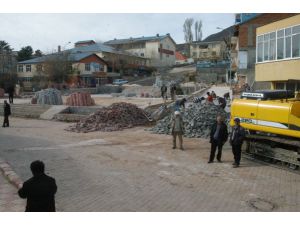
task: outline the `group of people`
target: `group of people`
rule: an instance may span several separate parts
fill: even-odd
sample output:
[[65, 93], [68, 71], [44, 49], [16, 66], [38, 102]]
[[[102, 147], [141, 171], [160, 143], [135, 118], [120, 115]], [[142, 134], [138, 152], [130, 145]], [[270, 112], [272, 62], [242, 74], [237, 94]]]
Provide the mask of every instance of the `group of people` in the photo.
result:
[[[227, 142], [229, 134], [228, 133], [228, 128], [223, 119], [222, 116], [218, 116], [215, 123], [212, 125], [210, 133], [210, 140], [211, 146], [210, 155], [208, 163], [213, 163], [215, 158], [216, 151], [218, 150], [216, 159], [217, 158], [218, 163], [222, 163], [222, 151], [223, 145]], [[242, 146], [245, 136], [245, 131], [243, 127], [241, 127], [239, 118], [235, 118], [234, 121], [235, 124], [233, 128], [229, 138], [229, 142], [232, 148], [232, 152], [234, 157], [233, 167], [235, 168], [239, 167], [241, 158], [241, 150]], [[173, 137], [173, 149], [176, 149], [176, 140], [178, 136], [179, 142], [179, 148], [184, 151], [183, 144], [183, 139], [182, 137], [184, 133], [184, 125], [182, 117], [179, 111], [175, 111], [174, 116], [171, 122], [171, 133]]]
[[[161, 96], [164, 101], [166, 101], [168, 99], [167, 94], [168, 89], [166, 85], [164, 83], [161, 87]], [[170, 85], [170, 90], [171, 100], [175, 100], [176, 94], [176, 89], [177, 89], [175, 84], [171, 84], [173, 85]]]
[[[225, 108], [227, 104], [226, 99], [224, 94], [224, 97], [217, 96], [215, 92], [213, 90], [210, 94], [210, 92], [207, 92], [207, 96], [206, 101], [210, 103], [213, 103], [214, 99], [217, 99], [218, 101], [219, 106], [224, 109], [225, 109]], [[204, 100], [205, 100], [205, 98], [201, 99]]]

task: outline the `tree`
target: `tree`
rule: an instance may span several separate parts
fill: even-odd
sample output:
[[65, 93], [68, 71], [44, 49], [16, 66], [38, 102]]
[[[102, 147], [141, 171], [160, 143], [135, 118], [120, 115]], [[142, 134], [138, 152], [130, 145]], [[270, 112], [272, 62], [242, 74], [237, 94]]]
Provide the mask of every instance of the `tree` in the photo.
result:
[[41, 50], [37, 49], [34, 54], [35, 57], [39, 57], [43, 56], [43, 52], [42, 54]]
[[28, 60], [32, 58], [33, 50], [31, 46], [24, 46], [26, 47], [22, 47], [20, 51], [18, 53], [17, 59], [20, 63], [20, 61]]
[[202, 39], [202, 21], [200, 20], [198, 21], [196, 21], [194, 26], [195, 30], [195, 41], [201, 41]]
[[194, 20], [193, 18], [187, 18], [184, 23], [183, 26], [184, 38], [186, 43], [191, 43], [193, 40], [193, 36], [192, 27]]
[[12, 49], [9, 44], [5, 41], [4, 40], [0, 40], [0, 53], [5, 52], [11, 52], [12, 50]]

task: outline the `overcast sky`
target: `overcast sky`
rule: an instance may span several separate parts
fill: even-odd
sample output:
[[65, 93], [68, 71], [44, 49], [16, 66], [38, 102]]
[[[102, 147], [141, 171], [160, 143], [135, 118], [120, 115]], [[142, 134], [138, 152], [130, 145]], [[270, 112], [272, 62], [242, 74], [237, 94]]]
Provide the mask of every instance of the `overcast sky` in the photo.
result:
[[[234, 24], [234, 14], [171, 14], [167, 14], [0, 14], [0, 40], [6, 40], [15, 50], [19, 50], [23, 46], [31, 45], [34, 50], [40, 49], [44, 52], [51, 52], [60, 45], [64, 48], [71, 48], [76, 41], [91, 39], [97, 41], [105, 41], [116, 38], [122, 38], [146, 36], [152, 36], [158, 33], [163, 34], [170, 33], [177, 43], [183, 43], [184, 39], [182, 28], [185, 18], [192, 17], [196, 20], [202, 20], [203, 26], [203, 38], [219, 31], [215, 27], [220, 27], [225, 28]], [[71, 42], [71, 44], [66, 43]]]

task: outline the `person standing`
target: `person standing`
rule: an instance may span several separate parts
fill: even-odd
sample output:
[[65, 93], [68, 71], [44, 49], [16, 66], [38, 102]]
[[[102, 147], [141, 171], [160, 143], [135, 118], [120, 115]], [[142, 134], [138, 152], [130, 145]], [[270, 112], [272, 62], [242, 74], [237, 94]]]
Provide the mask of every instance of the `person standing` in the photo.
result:
[[28, 180], [24, 182], [23, 186], [19, 189], [18, 193], [21, 198], [26, 198], [27, 200], [26, 208], [25, 212], [55, 212], [55, 193], [57, 192], [57, 188], [56, 183], [54, 178], [47, 176], [44, 172], [45, 167], [43, 162], [38, 160], [31, 163], [30, 167], [33, 175], [33, 177]]
[[176, 140], [177, 136], [178, 136], [180, 148], [182, 150], [184, 150], [183, 145], [183, 140], [182, 136], [184, 132], [184, 124], [181, 116], [179, 111], [175, 111], [174, 116], [172, 119], [171, 126], [171, 131], [173, 138], [173, 149], [176, 149]]
[[243, 142], [245, 138], [245, 132], [244, 128], [240, 126], [240, 121], [239, 117], [234, 119], [235, 125], [233, 128], [230, 138], [230, 143], [232, 147], [232, 151], [234, 156], [234, 160], [233, 167], [235, 168], [239, 167], [240, 163], [241, 155], [241, 149]]
[[174, 84], [170, 86], [172, 87], [170, 89], [171, 99], [174, 100], [175, 100], [176, 92], [176, 85]]
[[218, 148], [217, 158], [218, 162], [222, 162], [221, 158], [222, 154], [222, 148], [228, 138], [228, 134], [227, 125], [224, 123], [223, 118], [222, 116], [217, 116], [217, 118], [216, 123], [213, 124], [211, 128], [210, 136], [211, 150], [209, 159], [208, 163], [213, 163], [215, 156], [216, 149]]
[[164, 101], [167, 99], [167, 88], [165, 84], [163, 84], [161, 88], [161, 96]]
[[13, 101], [15, 89], [13, 85], [11, 85], [11, 87], [10, 85], [8, 89], [9, 99], [9, 103], [12, 104], [13, 104]]
[[227, 104], [225, 99], [221, 97], [217, 97], [219, 105], [221, 108], [225, 109], [226, 105]]
[[6, 100], [4, 100], [4, 116], [3, 127], [9, 127], [9, 117], [11, 114], [11, 110], [10, 106]]

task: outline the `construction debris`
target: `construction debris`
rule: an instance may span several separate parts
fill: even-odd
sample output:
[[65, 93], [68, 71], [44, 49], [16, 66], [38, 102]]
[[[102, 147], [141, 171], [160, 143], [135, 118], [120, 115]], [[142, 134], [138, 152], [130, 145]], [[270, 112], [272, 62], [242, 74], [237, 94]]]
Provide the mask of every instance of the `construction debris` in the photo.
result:
[[[204, 104], [193, 104], [183, 111], [182, 114], [183, 120], [185, 125], [185, 129], [184, 136], [190, 138], [197, 137], [208, 138], [210, 134], [210, 129], [212, 124], [216, 122], [216, 118], [219, 114], [225, 118], [225, 123], [228, 124], [229, 120], [226, 112], [222, 108], [211, 103], [206, 103]], [[171, 121], [173, 114], [169, 113], [167, 116], [157, 122], [156, 126], [150, 129], [153, 133], [162, 134], [171, 134]]]
[[84, 92], [76, 92], [74, 93], [73, 93], [67, 98], [66, 103], [67, 105], [72, 106], [91, 106], [95, 105], [95, 102], [93, 98], [92, 100], [90, 93]]
[[49, 89], [44, 89], [35, 93], [35, 95], [32, 100], [32, 104], [39, 104], [56, 105], [62, 105], [63, 103], [61, 95], [61, 92], [56, 89], [52, 88], [47, 88]]
[[76, 124], [69, 127], [65, 130], [76, 132], [82, 132], [84, 133], [96, 131], [102, 131], [106, 132], [117, 131], [136, 126], [143, 125], [147, 124], [149, 121], [144, 111], [133, 104], [121, 102], [122, 103], [115, 103], [108, 107], [105, 107], [85, 118], [84, 118]]

